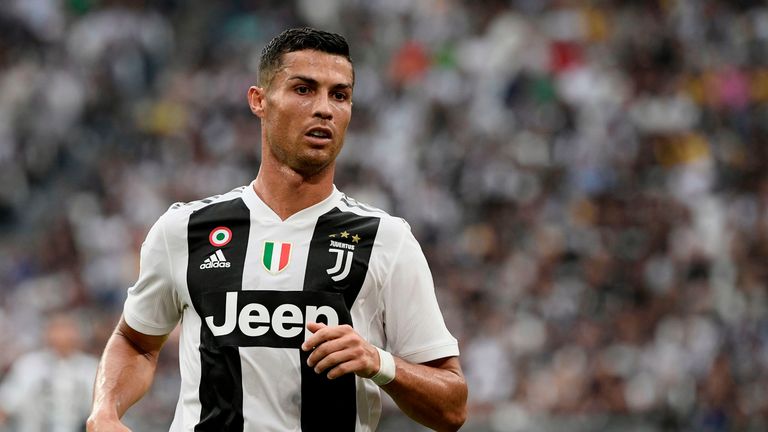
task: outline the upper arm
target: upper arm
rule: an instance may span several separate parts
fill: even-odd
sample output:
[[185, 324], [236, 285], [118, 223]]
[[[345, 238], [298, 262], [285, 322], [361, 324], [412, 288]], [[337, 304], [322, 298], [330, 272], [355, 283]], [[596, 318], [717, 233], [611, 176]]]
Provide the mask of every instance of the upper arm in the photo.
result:
[[463, 380], [464, 378], [463, 373], [458, 357], [452, 357], [446, 357], [425, 362], [420, 364], [430, 367], [444, 370], [452, 373], [458, 376]]
[[[178, 253], [178, 242], [172, 242], [178, 235], [173, 231], [166, 235], [166, 226], [170, 230], [175, 226], [174, 222], [176, 217], [166, 213], [152, 226], [141, 248], [139, 273], [139, 277], [134, 285], [128, 289], [128, 295], [124, 305], [123, 318], [130, 328], [134, 329], [146, 335], [164, 335], [170, 333], [176, 326], [181, 317], [183, 305], [174, 281], [174, 264], [172, 260]], [[169, 246], [170, 243], [177, 246]]]
[[125, 319], [122, 316], [113, 334], [122, 338], [140, 354], [156, 358], [160, 350], [167, 339], [169, 335], [149, 335], [138, 331], [134, 329], [126, 323]]

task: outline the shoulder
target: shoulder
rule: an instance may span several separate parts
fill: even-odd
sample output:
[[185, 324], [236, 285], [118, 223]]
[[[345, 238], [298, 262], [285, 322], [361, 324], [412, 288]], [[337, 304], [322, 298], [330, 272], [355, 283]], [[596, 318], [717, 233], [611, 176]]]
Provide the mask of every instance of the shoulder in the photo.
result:
[[41, 370], [47, 365], [51, 363], [55, 356], [47, 350], [38, 350], [25, 353], [19, 356], [13, 363], [14, 368], [25, 371]]
[[221, 202], [230, 201], [238, 199], [242, 199], [243, 194], [247, 186], [240, 186], [228, 192], [188, 202], [177, 202], [171, 205], [167, 211], [159, 218], [157, 224], [166, 229], [172, 230], [172, 229], [186, 226], [186, 222], [191, 214]]
[[78, 352], [72, 356], [72, 360], [83, 370], [95, 369], [98, 365], [99, 358], [84, 352]]
[[219, 194], [193, 201], [187, 202], [177, 202], [171, 205], [166, 213], [167, 214], [182, 214], [187, 215], [193, 212], [220, 202], [237, 199], [241, 199], [247, 186], [240, 186], [226, 193]]
[[401, 217], [394, 216], [383, 210], [369, 204], [361, 202], [343, 193], [340, 192], [339, 205], [340, 210], [357, 214], [357, 215], [367, 217], [379, 219], [379, 238], [400, 239], [407, 235], [410, 235], [411, 231], [410, 225]]

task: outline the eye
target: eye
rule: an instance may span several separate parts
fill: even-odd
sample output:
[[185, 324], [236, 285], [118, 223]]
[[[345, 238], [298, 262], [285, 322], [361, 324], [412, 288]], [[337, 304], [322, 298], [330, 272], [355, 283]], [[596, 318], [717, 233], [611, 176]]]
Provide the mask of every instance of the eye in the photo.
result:
[[334, 92], [333, 95], [332, 95], [335, 100], [340, 101], [346, 101], [348, 98], [348, 94], [343, 92]]
[[302, 85], [301, 86], [297, 86], [295, 89], [296, 93], [301, 95], [305, 95], [310, 93], [310, 88], [306, 86]]

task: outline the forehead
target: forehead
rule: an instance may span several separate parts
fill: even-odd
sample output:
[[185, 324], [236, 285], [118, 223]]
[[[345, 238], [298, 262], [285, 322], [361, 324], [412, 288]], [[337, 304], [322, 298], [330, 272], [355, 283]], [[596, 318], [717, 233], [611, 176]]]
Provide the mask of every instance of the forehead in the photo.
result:
[[342, 84], [351, 86], [353, 83], [353, 71], [351, 63], [345, 58], [341, 56], [314, 50], [302, 50], [283, 54], [280, 67], [274, 76], [278, 80], [287, 80], [296, 75], [311, 78], [321, 83], [333, 85]]

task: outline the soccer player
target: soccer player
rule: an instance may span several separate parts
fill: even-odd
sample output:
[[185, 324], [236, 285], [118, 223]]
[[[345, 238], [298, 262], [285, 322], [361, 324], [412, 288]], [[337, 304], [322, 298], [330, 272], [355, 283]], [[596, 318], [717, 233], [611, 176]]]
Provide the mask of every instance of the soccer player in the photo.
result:
[[335, 165], [351, 116], [354, 73], [346, 41], [339, 35], [307, 28], [285, 30], [263, 49], [257, 86], [248, 88], [250, 110], [260, 119], [262, 159], [259, 171], [252, 184], [196, 202], [174, 204], [152, 227], [142, 247], [140, 276], [129, 290], [121, 320], [107, 344], [97, 374], [93, 407], [87, 426], [90, 432], [126, 431], [119, 419], [151, 386], [158, 354], [168, 333], [181, 321], [180, 360], [182, 384], [171, 431], [375, 431], [381, 413], [380, 388], [387, 392], [404, 412], [420, 423], [437, 430], [457, 430], [465, 421], [467, 390], [458, 359], [458, 344], [445, 327], [425, 257], [405, 222], [347, 197], [333, 186]]

